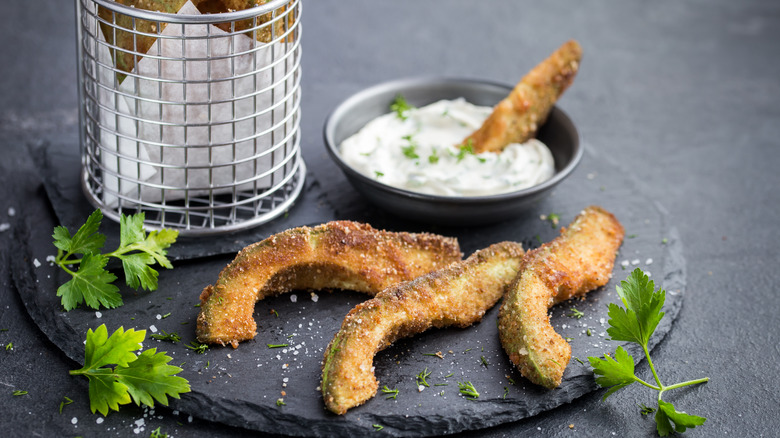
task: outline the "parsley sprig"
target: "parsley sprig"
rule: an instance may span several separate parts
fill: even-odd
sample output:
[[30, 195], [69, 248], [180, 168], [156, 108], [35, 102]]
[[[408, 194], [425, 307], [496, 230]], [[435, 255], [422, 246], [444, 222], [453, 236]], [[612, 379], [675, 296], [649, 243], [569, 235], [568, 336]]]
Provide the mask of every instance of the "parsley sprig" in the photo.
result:
[[[166, 255], [166, 249], [177, 240], [178, 231], [165, 229], [146, 233], [143, 224], [145, 217], [143, 213], [127, 216], [123, 214], [120, 219], [120, 247], [110, 253], [100, 254], [107, 236], [98, 232], [103, 216], [102, 212], [98, 209], [90, 215], [84, 225], [72, 236], [66, 227], [60, 226], [55, 227], [53, 232], [54, 244], [59, 250], [54, 262], [73, 278], [59, 287], [57, 293], [65, 310], [70, 311], [82, 303], [93, 309], [118, 307], [123, 304], [118, 287], [113, 284], [117, 277], [105, 269], [110, 257], [121, 259], [127, 285], [135, 289], [157, 290], [159, 273], [150, 266], [156, 264], [172, 270], [172, 266]], [[76, 271], [72, 270], [71, 265], [80, 265]], [[82, 254], [81, 258], [73, 257]]]
[[660, 436], [667, 436], [675, 431], [680, 432], [704, 424], [706, 418], [688, 414], [677, 410], [672, 403], [662, 400], [662, 396], [665, 391], [686, 386], [707, 382], [708, 377], [669, 385], [662, 384], [649, 354], [648, 341], [665, 313], [661, 311], [665, 300], [665, 291], [660, 288], [656, 291], [653, 281], [640, 269], [636, 269], [616, 288], [625, 308], [613, 303], [608, 306], [609, 326], [607, 332], [613, 340], [637, 343], [642, 347], [656, 384], [647, 383], [634, 374], [635, 360], [619, 345], [613, 358], [608, 356], [604, 358], [592, 357], [588, 358], [597, 376], [596, 383], [603, 387], [609, 387], [604, 399], [624, 387], [636, 382], [658, 391], [657, 401], [659, 406], [655, 411], [656, 430]]
[[136, 356], [135, 352], [139, 350], [146, 334], [146, 330], [139, 330], [119, 328], [110, 336], [104, 323], [95, 330], [88, 329], [86, 338], [85, 357], [85, 366], [79, 369], [70, 371], [70, 375], [83, 375], [89, 379], [89, 389], [90, 407], [92, 412], [98, 411], [105, 416], [110, 410], [118, 410], [119, 405], [128, 404], [132, 401], [137, 405], [143, 404], [153, 408], [155, 400], [163, 405], [168, 406], [168, 396], [178, 399], [180, 394], [190, 392], [190, 384], [185, 378], [174, 376], [183, 369], [167, 364], [173, 359], [162, 352], [157, 353], [156, 348], [147, 349]]

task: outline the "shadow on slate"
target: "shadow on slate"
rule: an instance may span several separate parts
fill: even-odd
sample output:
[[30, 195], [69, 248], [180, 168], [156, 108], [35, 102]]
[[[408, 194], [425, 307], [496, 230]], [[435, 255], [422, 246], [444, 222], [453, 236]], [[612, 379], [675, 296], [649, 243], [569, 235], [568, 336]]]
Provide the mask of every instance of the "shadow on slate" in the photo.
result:
[[[664, 208], [646, 197], [628, 175], [588, 149], [580, 168], [534, 210], [508, 222], [485, 227], [446, 229], [405, 222], [367, 206], [342, 177], [323, 178], [315, 172], [328, 172], [328, 166], [315, 166], [314, 180], [325, 181], [317, 190], [329, 195], [316, 201], [332, 206], [338, 219], [366, 220], [382, 228], [436, 231], [458, 237], [466, 254], [500, 240], [517, 240], [530, 248], [555, 237], [560, 232], [538, 216], [556, 212], [564, 225], [588, 204], [598, 204], [613, 212], [625, 226], [627, 234], [609, 284], [579, 300], [562, 303], [551, 310], [553, 325], [562, 336], [571, 338], [572, 356], [559, 389], [546, 390], [526, 382], [509, 362], [499, 343], [496, 322], [498, 306], [488, 311], [482, 322], [465, 329], [436, 329], [399, 342], [378, 354], [374, 362], [380, 385], [400, 390], [395, 401], [381, 394], [340, 417], [326, 411], [319, 392], [321, 359], [325, 348], [338, 329], [345, 314], [367, 296], [347, 291], [298, 291], [258, 302], [254, 310], [259, 332], [255, 340], [242, 343], [238, 349], [213, 347], [200, 356], [185, 347], [195, 338], [198, 295], [205, 286], [214, 282], [220, 270], [231, 260], [233, 255], [177, 262], [174, 270], [161, 272], [158, 291], [134, 291], [120, 287], [125, 304], [117, 309], [63, 311], [54, 291], [68, 278], [47, 262], [35, 269], [32, 259], [41, 261], [54, 252], [49, 234], [56, 221], [42, 201], [25, 206], [25, 221], [16, 227], [15, 251], [25, 256], [11, 260], [15, 282], [27, 310], [45, 334], [71, 358], [83, 363], [85, 331], [105, 323], [111, 333], [120, 326], [148, 330], [144, 347], [167, 351], [193, 388], [179, 400], [171, 400], [171, 407], [201, 418], [254, 430], [301, 436], [363, 436], [374, 431], [374, 424], [384, 426], [382, 432], [392, 436], [428, 436], [478, 429], [525, 418], [569, 402], [597, 388], [590, 367], [576, 361], [614, 351], [619, 344], [606, 340], [607, 303], [620, 301], [614, 286], [636, 266], [650, 272], [654, 280], [668, 291], [664, 317], [651, 341], [652, 347], [663, 339], [680, 310], [685, 286], [685, 263], [677, 231], [668, 224]], [[183, 342], [175, 344], [148, 339], [151, 330], [180, 333]], [[473, 402], [459, 395], [458, 382], [470, 381], [481, 395]], [[414, 376], [426, 369], [431, 373], [427, 380], [430, 385], [419, 392]], [[570, 317], [572, 306], [585, 313], [581, 320]], [[636, 358], [642, 357], [640, 350], [630, 343], [627, 349]], [[289, 344], [282, 348], [269, 348], [266, 344]], [[324, 222], [331, 217], [317, 217], [313, 222]], [[628, 261], [630, 266], [623, 270], [622, 261]], [[443, 359], [430, 355], [441, 351]], [[282, 397], [286, 406], [275, 404]]]
[[[223, 234], [215, 237], [180, 236], [168, 252], [168, 257], [173, 260], [183, 260], [225, 254], [234, 254], [244, 247], [281, 231], [304, 224], [311, 224], [334, 219], [331, 209], [319, 200], [323, 198], [319, 185], [309, 172], [299, 197], [286, 214], [265, 224], [246, 230]], [[83, 193], [81, 183], [81, 165], [80, 157], [66, 151], [61, 151], [44, 144], [29, 147], [30, 154], [43, 180], [44, 187], [60, 224], [75, 232], [95, 209]], [[119, 244], [119, 224], [108, 218], [104, 218], [100, 231], [107, 235], [106, 248], [116, 248]]]

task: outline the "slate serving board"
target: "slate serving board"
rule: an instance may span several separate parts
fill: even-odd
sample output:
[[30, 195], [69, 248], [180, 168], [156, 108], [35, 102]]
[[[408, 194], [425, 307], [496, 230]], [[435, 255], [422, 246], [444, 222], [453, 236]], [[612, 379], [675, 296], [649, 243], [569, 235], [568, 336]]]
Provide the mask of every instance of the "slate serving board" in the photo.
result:
[[[526, 382], [510, 364], [499, 343], [496, 324], [498, 305], [488, 312], [482, 322], [466, 329], [438, 329], [401, 341], [376, 356], [375, 365], [380, 384], [400, 390], [395, 401], [382, 394], [340, 417], [325, 411], [318, 388], [323, 350], [339, 327], [344, 314], [367, 297], [350, 291], [299, 291], [259, 302], [254, 312], [259, 326], [257, 339], [242, 343], [238, 349], [215, 347], [200, 355], [184, 347], [194, 339], [198, 296], [203, 287], [214, 282], [220, 270], [231, 261], [234, 254], [177, 261], [174, 270], [161, 272], [159, 290], [151, 292], [122, 289], [125, 305], [116, 309], [63, 311], [55, 294], [57, 286], [68, 279], [44, 259], [55, 252], [49, 237], [57, 220], [44, 203], [25, 205], [21, 215], [28, 219], [16, 227], [15, 252], [24, 256], [12, 259], [15, 282], [27, 310], [45, 334], [71, 358], [83, 364], [83, 344], [87, 330], [105, 323], [111, 333], [118, 327], [148, 329], [144, 347], [167, 351], [192, 385], [192, 391], [171, 402], [171, 407], [204, 419], [255, 430], [301, 436], [359, 436], [376, 432], [373, 425], [382, 425], [381, 434], [396, 436], [420, 436], [444, 434], [487, 427], [528, 417], [568, 402], [596, 388], [590, 367], [576, 361], [614, 351], [618, 343], [606, 340], [607, 303], [619, 301], [614, 286], [636, 266], [652, 274], [652, 278], [668, 291], [663, 319], [650, 343], [657, 344], [668, 332], [681, 307], [685, 283], [685, 263], [678, 235], [660, 204], [646, 197], [629, 176], [587, 146], [583, 162], [571, 177], [532, 210], [518, 216], [515, 220], [485, 227], [439, 228], [400, 219], [367, 205], [342, 177], [325, 177], [330, 170], [327, 161], [312, 167], [322, 172], [309, 179], [322, 222], [333, 218], [359, 220], [390, 230], [431, 231], [458, 237], [465, 254], [500, 240], [517, 240], [529, 249], [555, 237], [560, 231], [539, 218], [541, 214], [558, 213], [564, 226], [585, 206], [596, 203], [613, 212], [625, 226], [627, 237], [618, 256], [612, 281], [605, 287], [590, 293], [584, 301], [565, 302], [552, 309], [552, 322], [560, 334], [571, 339], [573, 353], [560, 388], [549, 391]], [[174, 344], [148, 339], [153, 330], [179, 333], [184, 341]], [[472, 402], [459, 395], [457, 382], [471, 381], [481, 396]], [[427, 380], [431, 386], [419, 391], [414, 376], [426, 369], [431, 373]], [[51, 196], [57, 213], [70, 209], [61, 198]], [[47, 192], [51, 195], [53, 186], [68, 181], [49, 177]], [[585, 313], [581, 320], [570, 317], [572, 306]], [[289, 215], [284, 227], [301, 225], [312, 221], [291, 222]], [[641, 351], [628, 344], [628, 350], [637, 359]], [[220, 238], [209, 238], [196, 245], [208, 246]], [[267, 344], [290, 344], [287, 348], [269, 348]], [[73, 194], [66, 185], [56, 189]], [[286, 405], [277, 407], [278, 398], [283, 398]], [[258, 240], [267, 236], [256, 230]], [[444, 359], [429, 354], [441, 352]], [[35, 258], [43, 265], [35, 268]]]

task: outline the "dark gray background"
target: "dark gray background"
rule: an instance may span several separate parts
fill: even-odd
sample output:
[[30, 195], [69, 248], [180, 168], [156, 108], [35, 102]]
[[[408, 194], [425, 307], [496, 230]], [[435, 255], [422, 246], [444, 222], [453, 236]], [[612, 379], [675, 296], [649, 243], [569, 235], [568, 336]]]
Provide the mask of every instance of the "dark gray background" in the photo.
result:
[[[576, 37], [585, 48], [581, 74], [559, 104], [575, 122], [589, 148], [631, 173], [644, 192], [669, 212], [669, 221], [679, 230], [687, 261], [687, 297], [674, 329], [654, 352], [654, 361], [667, 382], [708, 375], [712, 381], [702, 388], [671, 393], [666, 397], [690, 412], [707, 417], [707, 423], [687, 436], [743, 435], [775, 436], [780, 423], [775, 414], [780, 403], [780, 390], [775, 380], [780, 368], [777, 253], [776, 248], [780, 218], [780, 150], [780, 47], [780, 3], [769, 1], [605, 1], [577, 3], [566, 1], [400, 1], [379, 3], [347, 0], [304, 3], [303, 149], [306, 161], [323, 163], [317, 174], [342, 178], [326, 157], [320, 134], [325, 116], [339, 101], [363, 87], [398, 77], [431, 74], [471, 77], [511, 83], [565, 40]], [[0, 28], [2, 81], [0, 85], [0, 223], [19, 220], [6, 214], [9, 206], [21, 212], [29, 199], [41, 197], [40, 179], [27, 155], [27, 144], [45, 142], [69, 150], [78, 144], [75, 80], [75, 22], [72, 2], [40, 1], [5, 4]], [[14, 343], [13, 351], [0, 350], [0, 434], [14, 436], [146, 436], [156, 427], [177, 437], [242, 435], [248, 432], [174, 415], [162, 408], [146, 419], [145, 431], [135, 435], [133, 422], [144, 416], [142, 410], [130, 408], [112, 414], [99, 426], [89, 412], [85, 381], [67, 375], [76, 366], [33, 325], [10, 281], [7, 245], [12, 232], [0, 232], [0, 329], [0, 344]], [[480, 432], [491, 437], [536, 433], [545, 436], [653, 435], [653, 421], [639, 414], [635, 403], [652, 401], [650, 390], [634, 385], [601, 403], [599, 391], [540, 416]], [[64, 395], [74, 399], [61, 416], [57, 409]], [[28, 396], [11, 397], [14, 389], [28, 390]], [[651, 378], [647, 366], [641, 365], [640, 377]]]

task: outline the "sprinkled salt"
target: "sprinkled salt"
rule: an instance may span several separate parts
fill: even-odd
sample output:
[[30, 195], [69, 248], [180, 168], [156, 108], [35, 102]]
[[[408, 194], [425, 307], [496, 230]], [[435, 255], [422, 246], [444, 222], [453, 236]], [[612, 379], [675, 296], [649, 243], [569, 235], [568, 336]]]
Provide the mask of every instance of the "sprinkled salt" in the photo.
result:
[[193, 417], [191, 416], [192, 415], [188, 416], [188, 421], [190, 424], [193, 420]]
[[162, 315], [161, 314], [157, 314], [156, 317], [157, 320], [161, 320], [162, 319]]
[[12, 216], [11, 217], [15, 216], [16, 212], [16, 211], [14, 207], [9, 207], [8, 210], [8, 216]]
[[148, 327], [150, 328], [149, 329], [152, 333], [156, 333], [157, 331], [157, 330], [156, 326], [152, 325]]
[[48, 255], [45, 260], [50, 263], [54, 263], [56, 259], [57, 258], [53, 255]]
[[297, 302], [297, 296], [296, 294], [292, 294], [291, 296], [290, 294], [290, 299], [293, 303]]
[[76, 425], [78, 421], [77, 417], [73, 417], [71, 420], [71, 423], [75, 425], [75, 423]]
[[96, 318], [100, 318], [102, 317], [102, 313], [100, 311], [96, 311], [95, 314]]
[[425, 386], [423, 385], [419, 385], [418, 388], [418, 392], [422, 392], [425, 388]]
[[653, 263], [653, 259], [652, 258], [648, 258], [645, 263], [647, 265], [649, 265]]
[[33, 261], [34, 266], [37, 268], [41, 266], [41, 264], [36, 257]]
[[633, 265], [637, 265], [641, 262], [640, 261], [639, 259], [635, 259], [631, 261], [631, 264]]
[[311, 300], [314, 302], [318, 302], [319, 297], [318, 296], [317, 294], [312, 292], [311, 295]]
[[98, 424], [102, 424], [104, 422], [104, 418], [103, 417], [99, 417], [96, 419], [96, 423]]
[[4, 232], [11, 228], [9, 223], [1, 223], [0, 226], [0, 232]]

